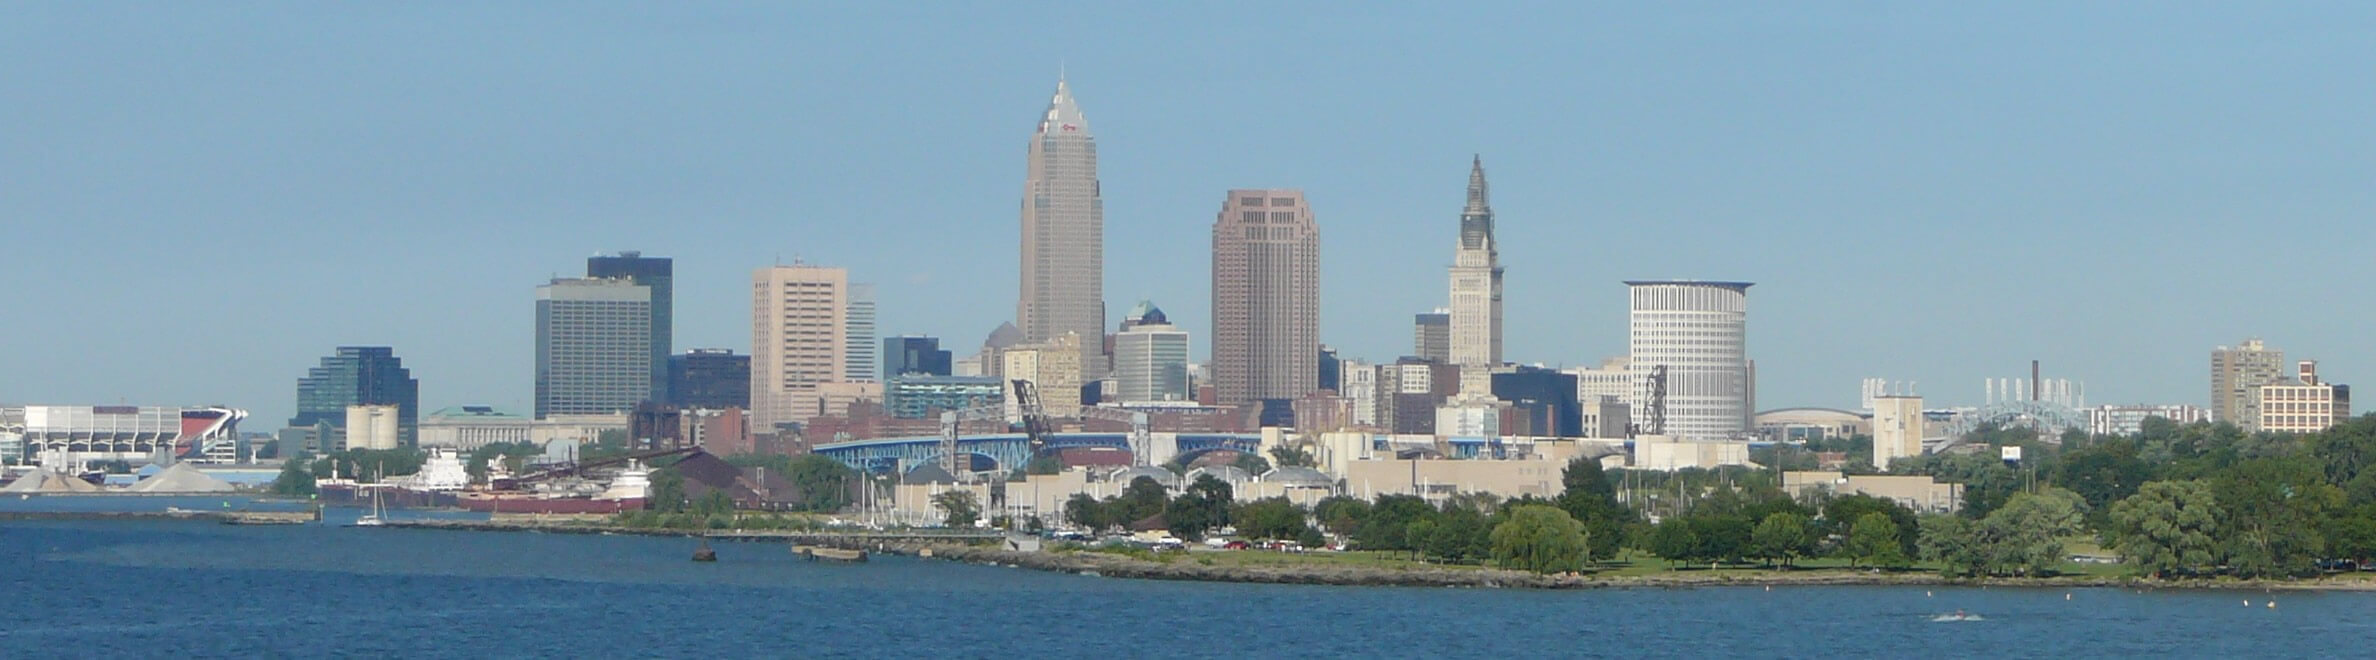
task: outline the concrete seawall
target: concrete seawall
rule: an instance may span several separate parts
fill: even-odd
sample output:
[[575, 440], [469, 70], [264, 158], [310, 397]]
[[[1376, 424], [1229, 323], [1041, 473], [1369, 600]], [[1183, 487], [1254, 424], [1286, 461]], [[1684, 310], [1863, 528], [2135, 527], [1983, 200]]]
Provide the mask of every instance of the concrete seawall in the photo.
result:
[[0, 512], [0, 522], [17, 521], [166, 520], [211, 520], [229, 524], [300, 524], [319, 520], [313, 511], [292, 512], [208, 511], [171, 511], [167, 512]]

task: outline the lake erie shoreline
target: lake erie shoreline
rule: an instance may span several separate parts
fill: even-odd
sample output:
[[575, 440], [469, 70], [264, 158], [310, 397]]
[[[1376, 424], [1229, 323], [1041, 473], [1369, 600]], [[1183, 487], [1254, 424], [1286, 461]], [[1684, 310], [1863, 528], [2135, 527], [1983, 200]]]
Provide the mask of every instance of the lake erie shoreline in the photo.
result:
[[2089, 576], [1952, 578], [1925, 571], [1878, 571], [1867, 569], [1823, 569], [1710, 573], [1682, 569], [1650, 575], [1547, 574], [1477, 567], [1331, 565], [1318, 562], [1265, 564], [1203, 563], [1194, 551], [1161, 562], [1089, 550], [1053, 551], [1011, 549], [990, 543], [968, 543], [931, 539], [932, 534], [859, 534], [809, 531], [635, 529], [581, 519], [562, 520], [435, 521], [397, 522], [390, 526], [443, 530], [664, 536], [762, 543], [796, 543], [865, 550], [869, 552], [1088, 576], [1152, 580], [1355, 586], [1548, 589], [1653, 589], [1780, 586], [1911, 586], [2035, 588], [2084, 588], [2297, 591], [2376, 591], [2376, 580], [2346, 579], [2268, 580], [2147, 580], [2130, 577]]

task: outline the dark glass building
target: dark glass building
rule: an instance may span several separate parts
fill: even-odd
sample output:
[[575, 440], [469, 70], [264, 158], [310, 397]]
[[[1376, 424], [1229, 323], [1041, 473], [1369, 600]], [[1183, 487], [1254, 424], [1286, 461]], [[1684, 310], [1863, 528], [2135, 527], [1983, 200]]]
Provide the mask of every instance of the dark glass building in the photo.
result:
[[939, 339], [928, 336], [900, 336], [885, 338], [883, 344], [883, 367], [882, 378], [886, 382], [903, 375], [951, 376], [952, 372], [952, 355], [950, 351], [939, 349]]
[[664, 257], [645, 257], [636, 251], [623, 251], [615, 255], [598, 255], [587, 259], [587, 278], [623, 278], [650, 289], [650, 322], [649, 337], [652, 369], [651, 390], [646, 399], [652, 401], [673, 401], [669, 392], [670, 382], [667, 366], [672, 356], [672, 259]]
[[1318, 352], [1318, 389], [1333, 392], [1341, 392], [1341, 361], [1336, 350], [1323, 345]]
[[745, 409], [750, 408], [750, 386], [751, 356], [737, 355], [728, 349], [691, 349], [684, 353], [670, 356], [666, 365], [672, 404], [681, 409], [722, 409], [730, 407]]
[[297, 414], [288, 421], [288, 427], [314, 427], [321, 423], [343, 432], [347, 407], [357, 405], [393, 405], [399, 408], [399, 441], [406, 447], [417, 446], [418, 384], [389, 347], [346, 346], [337, 348], [334, 355], [321, 358], [319, 366], [310, 368], [306, 376], [299, 379], [297, 389]]
[[1547, 430], [1559, 437], [1579, 437], [1583, 435], [1581, 412], [1577, 397], [1577, 380], [1575, 375], [1545, 368], [1521, 366], [1515, 372], [1491, 374], [1491, 386], [1494, 397], [1527, 409], [1538, 421], [1547, 416], [1550, 429], [1530, 429], [1538, 431]]

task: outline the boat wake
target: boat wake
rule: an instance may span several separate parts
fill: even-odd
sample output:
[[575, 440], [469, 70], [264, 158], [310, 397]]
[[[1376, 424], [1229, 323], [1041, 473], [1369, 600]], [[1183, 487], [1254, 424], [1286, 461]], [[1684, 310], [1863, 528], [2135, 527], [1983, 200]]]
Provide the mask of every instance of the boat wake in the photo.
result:
[[1930, 622], [1968, 622], [1985, 621], [1985, 618], [1977, 614], [1963, 613], [1954, 613], [1940, 614], [1930, 618]]

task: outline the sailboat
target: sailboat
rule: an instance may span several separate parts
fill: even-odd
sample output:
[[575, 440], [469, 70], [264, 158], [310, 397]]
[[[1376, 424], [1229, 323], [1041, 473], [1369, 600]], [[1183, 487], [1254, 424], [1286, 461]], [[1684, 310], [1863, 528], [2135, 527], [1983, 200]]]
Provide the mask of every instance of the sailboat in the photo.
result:
[[384, 484], [374, 484], [375, 487], [371, 488], [371, 501], [372, 507], [370, 513], [360, 516], [353, 526], [381, 526], [385, 524], [384, 517], [384, 509], [382, 501], [382, 494], [384, 490]]

